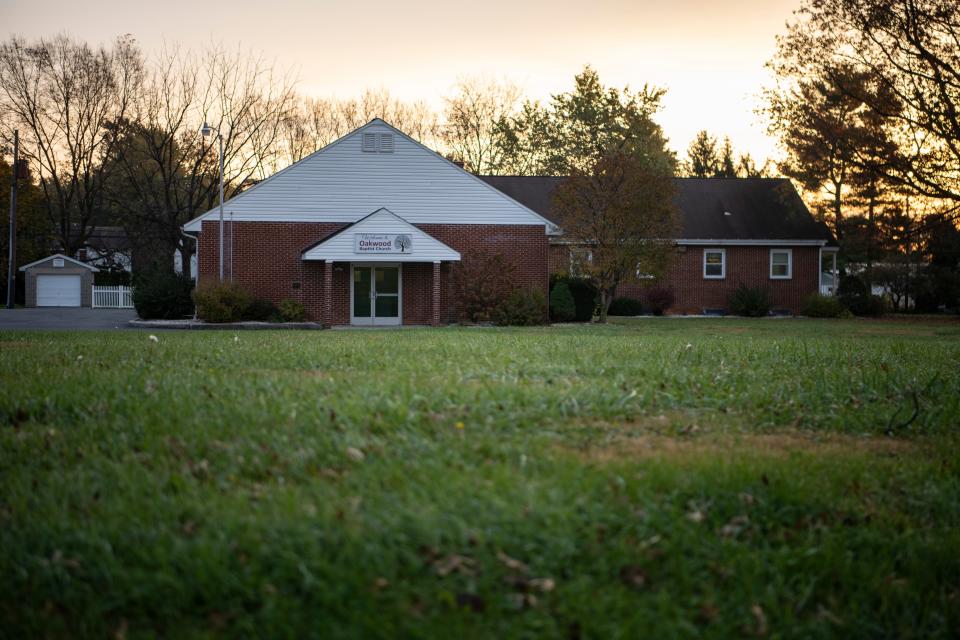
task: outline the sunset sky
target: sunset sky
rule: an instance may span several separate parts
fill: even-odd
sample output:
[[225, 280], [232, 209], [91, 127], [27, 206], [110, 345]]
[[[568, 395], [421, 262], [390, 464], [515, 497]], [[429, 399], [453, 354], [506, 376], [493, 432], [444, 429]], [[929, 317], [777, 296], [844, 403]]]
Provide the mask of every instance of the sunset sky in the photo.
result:
[[384, 88], [404, 100], [422, 99], [439, 108], [442, 96], [450, 93], [458, 76], [482, 74], [513, 80], [531, 97], [542, 99], [572, 86], [572, 77], [586, 64], [592, 64], [605, 84], [640, 86], [647, 82], [669, 89], [659, 119], [675, 150], [682, 153], [698, 129], [730, 135], [738, 151], [749, 151], [758, 160], [775, 154], [775, 143], [766, 136], [761, 118], [754, 113], [761, 89], [768, 77], [764, 65], [799, 0], [668, 0], [664, 1], [582, 0], [490, 0], [480, 3], [368, 0], [364, 2], [290, 0], [250, 3], [234, 0], [142, 2], [126, 0], [0, 0], [0, 35], [47, 36], [64, 31], [91, 42], [106, 43], [118, 34], [133, 33], [148, 54], [170, 41], [197, 48], [212, 41], [250, 50], [297, 72], [300, 92], [316, 96], [352, 97], [367, 87]]

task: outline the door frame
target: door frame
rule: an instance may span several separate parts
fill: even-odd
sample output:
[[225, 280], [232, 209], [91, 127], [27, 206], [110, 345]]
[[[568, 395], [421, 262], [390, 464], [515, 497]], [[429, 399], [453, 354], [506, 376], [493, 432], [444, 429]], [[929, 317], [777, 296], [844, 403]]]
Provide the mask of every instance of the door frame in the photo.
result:
[[[403, 321], [403, 276], [402, 263], [398, 262], [351, 262], [349, 271], [350, 289], [350, 326], [393, 326], [402, 325]], [[390, 318], [385, 321], [378, 321], [376, 314], [375, 300], [371, 300], [371, 315], [368, 322], [358, 322], [354, 314], [354, 286], [355, 282], [354, 271], [356, 267], [376, 269], [378, 267], [394, 267], [398, 269], [398, 290], [397, 294], [398, 304], [398, 313], [396, 318]], [[371, 272], [371, 288], [375, 287], [375, 273]]]

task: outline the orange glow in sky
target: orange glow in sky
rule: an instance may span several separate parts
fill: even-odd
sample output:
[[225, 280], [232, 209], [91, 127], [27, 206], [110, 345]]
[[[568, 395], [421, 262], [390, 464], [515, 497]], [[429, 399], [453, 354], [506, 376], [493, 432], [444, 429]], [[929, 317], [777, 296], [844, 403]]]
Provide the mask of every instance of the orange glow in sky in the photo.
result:
[[422, 99], [439, 108], [459, 76], [483, 74], [513, 80], [533, 99], [572, 88], [572, 77], [586, 64], [592, 64], [605, 84], [640, 86], [647, 82], [669, 89], [659, 119], [676, 151], [682, 155], [696, 131], [705, 128], [717, 135], [729, 135], [737, 151], [748, 151], [758, 160], [775, 155], [775, 143], [766, 136], [762, 119], [753, 112], [768, 76], [764, 66], [799, 0], [664, 0], [660, 2], [611, 0], [490, 0], [474, 3], [442, 1], [388, 1], [276, 0], [252, 3], [241, 0], [169, 0], [162, 2], [119, 0], [0, 0], [0, 35], [18, 34], [30, 38], [65, 32], [94, 43], [107, 42], [119, 34], [132, 33], [148, 54], [171, 42], [198, 48], [212, 41], [249, 50], [296, 72], [301, 93], [317, 96], [353, 97], [367, 87], [384, 88], [404, 100]]

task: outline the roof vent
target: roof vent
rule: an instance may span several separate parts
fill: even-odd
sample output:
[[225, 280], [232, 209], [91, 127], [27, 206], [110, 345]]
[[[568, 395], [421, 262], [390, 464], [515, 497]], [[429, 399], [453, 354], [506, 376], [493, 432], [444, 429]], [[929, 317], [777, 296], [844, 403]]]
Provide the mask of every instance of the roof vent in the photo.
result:
[[383, 134], [379, 134], [379, 149], [380, 153], [394, 153], [394, 138], [393, 134], [385, 133]]
[[377, 134], [371, 133], [364, 133], [362, 137], [362, 152], [377, 152]]

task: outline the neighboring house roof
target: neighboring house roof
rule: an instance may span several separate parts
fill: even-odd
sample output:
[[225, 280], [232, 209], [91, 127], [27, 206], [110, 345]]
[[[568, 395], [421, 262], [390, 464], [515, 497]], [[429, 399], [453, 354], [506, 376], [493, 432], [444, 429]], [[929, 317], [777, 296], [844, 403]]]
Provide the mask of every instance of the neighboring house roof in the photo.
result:
[[91, 265], [84, 263], [60, 253], [58, 253], [43, 258], [39, 260], [24, 265], [19, 268], [20, 271], [25, 271], [30, 268], [52, 260], [56, 258], [62, 259], [65, 261], [81, 267], [87, 268], [93, 272], [99, 272], [99, 269]]
[[[324, 238], [303, 250], [301, 256], [305, 260], [357, 261], [358, 254], [362, 255], [362, 260], [372, 262], [411, 262], [460, 261], [460, 253], [404, 220], [386, 208], [381, 208], [358, 221]], [[390, 247], [382, 251], [358, 251], [357, 243], [362, 240], [357, 234], [386, 235]], [[396, 243], [401, 237], [406, 240], [406, 247]]]
[[127, 233], [122, 227], [106, 226], [99, 226], [92, 229], [84, 245], [101, 253], [123, 252], [130, 249], [130, 242]]
[[[547, 233], [554, 230], [550, 221], [381, 120], [375, 119], [327, 146], [238, 194], [224, 204], [224, 216], [235, 221], [324, 222], [353, 223], [383, 206], [412, 224], [543, 225]], [[192, 233], [200, 232], [202, 220], [218, 220], [220, 211], [217, 207], [188, 222], [183, 229]]]
[[[676, 203], [682, 214], [683, 229], [677, 240], [690, 242], [705, 241], [757, 242], [770, 240], [812, 242], [819, 244], [833, 243], [833, 236], [824, 224], [815, 220], [788, 179], [780, 178], [675, 178], [677, 190]], [[552, 202], [553, 192], [564, 177], [526, 176], [480, 176], [483, 180], [561, 226], [562, 222], [553, 209]]]

